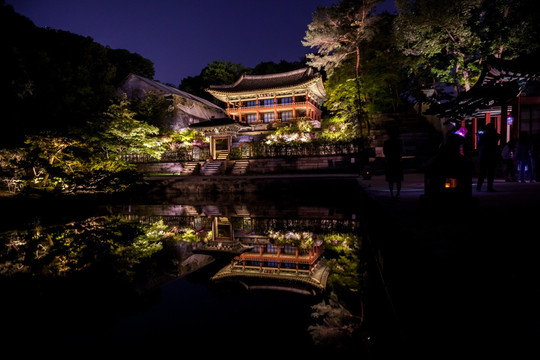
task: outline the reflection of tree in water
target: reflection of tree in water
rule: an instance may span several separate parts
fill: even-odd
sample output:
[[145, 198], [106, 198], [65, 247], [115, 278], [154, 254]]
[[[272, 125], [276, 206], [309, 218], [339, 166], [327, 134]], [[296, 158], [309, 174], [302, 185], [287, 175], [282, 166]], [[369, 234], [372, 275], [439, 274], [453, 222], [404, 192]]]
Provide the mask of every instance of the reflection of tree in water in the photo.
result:
[[364, 312], [363, 297], [367, 279], [367, 265], [362, 257], [362, 238], [356, 234], [335, 232], [318, 236], [325, 242], [327, 256], [329, 260], [326, 265], [330, 268], [330, 273], [327, 286], [330, 294], [328, 298], [313, 306], [313, 311], [312, 315], [316, 322], [309, 330], [315, 343], [320, 346], [324, 347], [339, 348], [350, 347], [357, 339], [362, 337]]
[[93, 217], [83, 221], [70, 223], [64, 226], [52, 227], [44, 229], [38, 228], [27, 230], [20, 230], [0, 235], [4, 250], [0, 255], [0, 273], [5, 276], [20, 274], [25, 274], [31, 276], [41, 276], [51, 278], [72, 276], [78, 273], [91, 273], [109, 276], [119, 279], [132, 280], [136, 274], [138, 265], [149, 265], [148, 260], [163, 250], [165, 240], [174, 236], [162, 222], [147, 224], [125, 220], [117, 217]]

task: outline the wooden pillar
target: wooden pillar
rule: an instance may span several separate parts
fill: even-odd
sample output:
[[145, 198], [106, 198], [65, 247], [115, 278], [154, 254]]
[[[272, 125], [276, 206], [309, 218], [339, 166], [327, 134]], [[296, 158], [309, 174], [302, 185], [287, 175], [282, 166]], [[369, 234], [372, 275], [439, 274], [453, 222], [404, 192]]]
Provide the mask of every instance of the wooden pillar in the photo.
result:
[[299, 251], [297, 247], [296, 250], [296, 272], [298, 272], [299, 268], [299, 262], [298, 264], [299, 258]]
[[292, 93], [292, 113], [293, 111], [292, 117], [295, 118], [296, 118], [296, 112], [295, 97], [294, 90]]
[[238, 105], [238, 119], [241, 123], [242, 121], [242, 102], [243, 101], [239, 100]]
[[277, 251], [277, 260], [278, 272], [280, 269], [280, 254], [281, 246], [278, 246]]
[[263, 256], [262, 253], [262, 246], [259, 245], [259, 254], [260, 270], [262, 271]]
[[521, 119], [521, 95], [514, 100], [512, 108], [513, 123], [511, 127], [510, 128], [511, 133], [510, 138], [513, 139], [518, 139]]

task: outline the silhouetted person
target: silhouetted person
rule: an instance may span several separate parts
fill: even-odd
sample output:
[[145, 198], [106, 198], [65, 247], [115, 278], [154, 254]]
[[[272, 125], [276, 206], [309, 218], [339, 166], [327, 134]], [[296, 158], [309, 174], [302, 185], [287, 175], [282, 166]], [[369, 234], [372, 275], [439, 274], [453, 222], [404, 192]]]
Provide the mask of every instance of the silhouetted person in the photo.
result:
[[527, 132], [522, 132], [517, 143], [516, 148], [516, 160], [519, 165], [519, 177], [521, 182], [525, 182], [525, 172], [527, 172], [529, 177], [529, 181], [532, 182], [535, 180], [533, 175], [532, 162], [531, 163], [532, 148], [530, 138]]
[[505, 166], [505, 182], [511, 182], [516, 181], [515, 158], [514, 159], [515, 151], [515, 140], [509, 140], [505, 145], [502, 150], [501, 154], [502, 160]]
[[396, 186], [396, 197], [400, 195], [401, 188], [401, 184], [403, 180], [403, 169], [402, 165], [403, 147], [403, 143], [399, 136], [399, 132], [397, 128], [393, 128], [388, 130], [389, 139], [384, 142], [383, 147], [383, 151], [385, 158], [385, 172], [386, 180], [389, 185], [390, 195], [393, 199], [394, 183]]
[[478, 153], [478, 157], [479, 173], [477, 185], [477, 191], [480, 191], [484, 180], [487, 179], [487, 191], [494, 191], [493, 185], [496, 167], [499, 160], [500, 154], [498, 143], [501, 135], [497, 133], [493, 123], [490, 123], [486, 125], [484, 133], [480, 137], [478, 145], [479, 150]]

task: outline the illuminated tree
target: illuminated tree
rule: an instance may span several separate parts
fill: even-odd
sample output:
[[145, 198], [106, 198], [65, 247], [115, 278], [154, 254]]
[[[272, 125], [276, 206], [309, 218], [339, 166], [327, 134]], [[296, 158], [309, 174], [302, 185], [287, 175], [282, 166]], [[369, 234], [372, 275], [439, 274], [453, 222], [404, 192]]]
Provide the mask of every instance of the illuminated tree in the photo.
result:
[[521, 1], [503, 0], [470, 0], [448, 1], [426, 0], [397, 0], [396, 4], [399, 11], [395, 24], [396, 33], [399, 37], [399, 47], [408, 56], [410, 73], [416, 77], [421, 84], [432, 87], [440, 92], [435, 94], [441, 96], [444, 88], [452, 86], [455, 94], [469, 90], [479, 77], [482, 66], [482, 62], [490, 56], [505, 58], [513, 58], [539, 50], [540, 46], [537, 40], [540, 35], [540, 28], [537, 19], [540, 14], [540, 5], [537, 1], [525, 0]]
[[67, 151], [77, 147], [79, 148], [83, 146], [81, 142], [72, 138], [49, 135], [36, 135], [27, 137], [26, 142], [29, 152], [42, 161], [34, 162], [33, 172], [36, 177], [43, 175], [41, 182], [42, 186], [46, 184], [50, 176], [51, 171], [53, 167], [57, 167], [72, 172], [80, 169], [81, 164], [71, 151]]
[[[389, 14], [375, 15], [373, 12], [378, 1], [342, 1], [329, 8], [318, 8], [314, 15], [303, 42], [304, 46], [309, 46], [317, 49], [317, 53], [308, 55], [310, 65], [326, 71], [328, 79], [325, 85], [328, 97], [325, 105], [333, 116], [331, 128], [335, 129], [337, 125], [350, 131], [356, 136], [362, 136], [364, 128], [369, 133], [373, 116], [389, 109], [395, 111], [400, 101], [399, 83], [402, 76], [399, 72], [402, 67], [396, 61], [396, 53], [393, 49], [392, 24], [393, 17]], [[333, 133], [327, 132], [328, 136], [337, 135]]]
[[499, 58], [511, 59], [519, 56], [538, 52], [540, 48], [540, 42], [537, 41], [540, 37], [540, 26], [538, 19], [540, 16], [540, 2], [533, 0], [522, 0], [518, 1], [512, 0], [485, 0], [482, 5], [475, 15], [475, 28], [483, 42], [482, 49], [482, 55], [493, 55]]
[[159, 129], [135, 118], [136, 113], [129, 109], [129, 102], [126, 95], [124, 95], [111, 104], [100, 122], [94, 124], [97, 128], [89, 140], [103, 150], [108, 161], [113, 154], [116, 158], [123, 154], [136, 154], [147, 155], [159, 159], [164, 150], [161, 141], [157, 136], [159, 133]]
[[302, 43], [304, 46], [317, 49], [317, 54], [307, 54], [308, 64], [319, 69], [324, 69], [330, 77], [333, 71], [337, 67], [350, 55], [355, 55], [355, 65], [356, 77], [360, 76], [361, 48], [363, 44], [371, 39], [374, 20], [372, 13], [376, 5], [381, 0], [365, 0], [359, 1], [344, 0], [330, 7], [319, 7], [315, 12]]
[[440, 82], [454, 86], [456, 93], [462, 90], [468, 90], [475, 82], [480, 73], [480, 69], [478, 61], [481, 56], [478, 52], [481, 44], [481, 40], [472, 27], [472, 16], [480, 6], [482, 0], [437, 1], [429, 0], [399, 0], [395, 2], [400, 13], [395, 22], [396, 32], [400, 37], [400, 46], [402, 50], [411, 60], [410, 69], [417, 72], [424, 69], [432, 78], [432, 82], [436, 83]]

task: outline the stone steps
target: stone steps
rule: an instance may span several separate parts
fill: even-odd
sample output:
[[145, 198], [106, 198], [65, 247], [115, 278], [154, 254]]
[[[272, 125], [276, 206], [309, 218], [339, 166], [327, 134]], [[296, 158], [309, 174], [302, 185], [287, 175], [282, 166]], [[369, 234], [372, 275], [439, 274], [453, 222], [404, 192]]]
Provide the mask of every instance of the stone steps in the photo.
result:
[[219, 174], [221, 171], [222, 163], [223, 162], [215, 160], [217, 161], [209, 161], [202, 166], [201, 170], [201, 174], [207, 176]]
[[249, 165], [249, 161], [247, 160], [236, 160], [234, 164], [233, 168], [231, 172], [232, 175], [244, 175], [247, 171], [247, 169]]
[[181, 173], [181, 175], [191, 175], [195, 173], [198, 168], [198, 163], [196, 162], [188, 162], [186, 163], [185, 163]]

